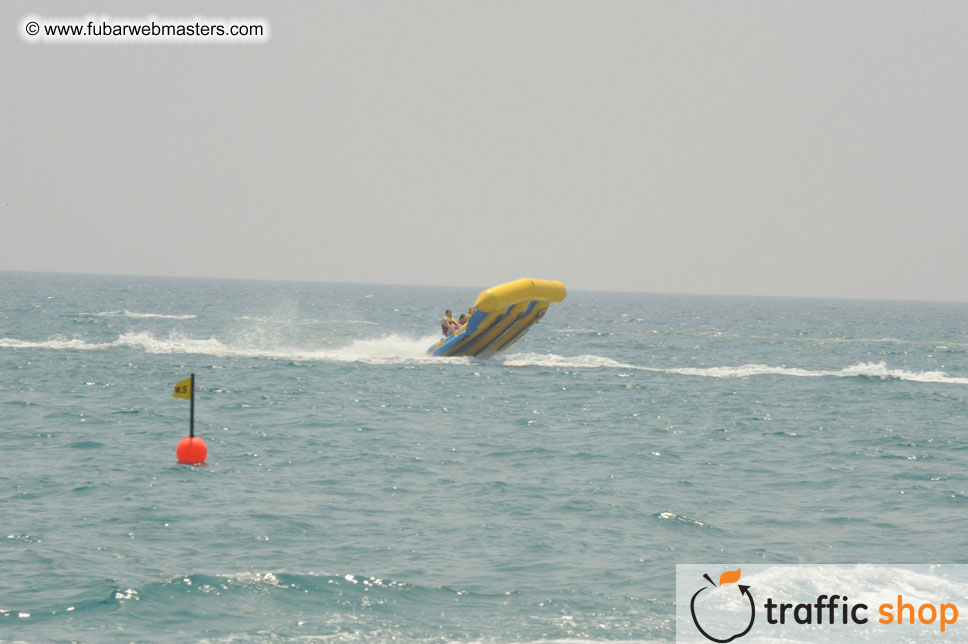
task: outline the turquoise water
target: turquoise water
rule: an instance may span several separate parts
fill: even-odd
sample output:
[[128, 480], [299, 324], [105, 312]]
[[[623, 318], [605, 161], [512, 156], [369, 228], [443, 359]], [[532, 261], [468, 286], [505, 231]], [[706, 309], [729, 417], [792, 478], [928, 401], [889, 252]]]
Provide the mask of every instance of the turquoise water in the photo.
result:
[[[968, 304], [719, 297], [573, 292], [506, 355], [489, 361], [425, 357], [444, 308], [466, 308], [481, 289], [0, 273], [0, 565], [0, 641], [412, 642], [669, 641], [674, 638], [675, 564], [706, 561], [931, 563], [965, 561], [968, 502]], [[204, 467], [176, 465], [174, 447], [187, 430], [189, 403], [170, 397], [174, 384], [194, 371], [197, 380], [196, 431], [210, 446]]]

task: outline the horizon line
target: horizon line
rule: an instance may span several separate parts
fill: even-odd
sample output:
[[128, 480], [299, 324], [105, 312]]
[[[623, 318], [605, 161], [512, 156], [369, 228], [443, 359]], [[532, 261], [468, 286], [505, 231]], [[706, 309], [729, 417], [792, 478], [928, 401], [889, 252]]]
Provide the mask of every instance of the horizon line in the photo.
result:
[[[456, 288], [481, 289], [481, 285], [453, 284], [437, 284], [402, 282], [372, 282], [335, 280], [252, 277], [236, 277], [193, 275], [189, 276], [148, 273], [127, 273], [50, 270], [18, 269], [0, 268], [0, 273], [10, 273], [128, 278], [152, 278], [182, 280], [210, 280], [320, 284], [334, 284], [368, 286], [413, 286], [427, 288]], [[830, 301], [899, 302], [952, 304], [967, 304], [968, 300], [945, 300], [921, 298], [897, 298], [850, 296], [786, 295], [747, 293], [721, 293], [641, 290], [597, 288], [572, 288], [565, 285], [569, 292], [611, 293], [693, 297], [751, 298], [772, 299], [796, 299]]]

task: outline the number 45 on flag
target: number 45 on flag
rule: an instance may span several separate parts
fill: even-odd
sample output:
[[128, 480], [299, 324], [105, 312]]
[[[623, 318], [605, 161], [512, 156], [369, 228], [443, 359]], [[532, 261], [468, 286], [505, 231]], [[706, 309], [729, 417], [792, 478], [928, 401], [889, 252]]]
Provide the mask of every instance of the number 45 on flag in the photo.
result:
[[192, 398], [192, 378], [190, 377], [177, 383], [174, 388], [173, 397], [191, 400]]

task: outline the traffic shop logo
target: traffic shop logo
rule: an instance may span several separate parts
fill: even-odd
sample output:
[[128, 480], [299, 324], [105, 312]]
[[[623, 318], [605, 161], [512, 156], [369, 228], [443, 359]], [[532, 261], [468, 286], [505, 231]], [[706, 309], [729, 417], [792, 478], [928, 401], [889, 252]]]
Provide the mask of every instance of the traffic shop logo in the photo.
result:
[[[854, 629], [882, 629], [884, 636], [908, 637], [913, 629], [934, 628], [940, 635], [950, 633], [959, 618], [959, 608], [953, 601], [931, 601], [931, 595], [912, 591], [912, 595], [928, 598], [928, 602], [920, 602], [894, 590], [866, 590], [864, 600], [871, 603], [852, 602], [844, 592], [846, 586], [799, 601], [776, 601], [770, 592], [761, 605], [761, 631], [773, 633], [773, 629], [810, 628], [802, 633], [823, 642], [824, 630], [816, 631], [816, 626], [859, 632]], [[750, 633], [756, 620], [757, 606], [750, 585], [739, 584], [742, 568], [722, 572], [717, 583], [706, 573], [701, 574], [701, 586], [693, 591], [696, 575], [703, 569], [695, 567], [681, 578], [686, 584], [680, 605], [684, 610], [685, 598], [689, 597], [689, 614], [696, 631], [709, 641], [719, 644], [728, 644]], [[731, 594], [734, 587], [739, 594], [739, 603]], [[688, 623], [683, 612], [679, 624], [684, 626]], [[874, 597], [883, 601], [870, 602]], [[728, 607], [724, 610], [723, 599]]]
[[702, 577], [709, 583], [700, 587], [692, 596], [690, 603], [690, 612], [694, 625], [706, 639], [721, 644], [725, 644], [746, 635], [752, 629], [755, 619], [755, 602], [750, 591], [750, 586], [737, 584], [738, 591], [741, 595], [745, 595], [749, 603], [749, 613], [748, 620], [742, 620], [738, 623], [746, 624], [742, 630], [731, 635], [723, 633], [711, 633], [701, 624], [696, 612], [696, 604], [702, 601], [703, 593], [711, 588], [721, 588], [725, 584], [737, 583], [741, 575], [741, 568], [734, 571], [726, 571], [721, 573], [718, 586], [706, 573]]

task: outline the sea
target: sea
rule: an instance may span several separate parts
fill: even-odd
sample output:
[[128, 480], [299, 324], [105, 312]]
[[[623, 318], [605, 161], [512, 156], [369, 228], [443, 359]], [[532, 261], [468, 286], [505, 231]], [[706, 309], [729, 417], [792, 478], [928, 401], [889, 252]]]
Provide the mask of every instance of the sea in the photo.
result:
[[[487, 360], [427, 357], [445, 308], [463, 311], [487, 285], [451, 287], [108, 276], [1, 272], [0, 297], [0, 642], [368, 642], [391, 643], [673, 642], [676, 635], [676, 565], [691, 563], [894, 565], [968, 564], [968, 303], [708, 296], [572, 290], [511, 350]], [[175, 384], [195, 373], [195, 433], [208, 444], [204, 466], [178, 464], [175, 446], [189, 431], [190, 402], [172, 396]], [[946, 582], [949, 588], [968, 597], [968, 582]]]

